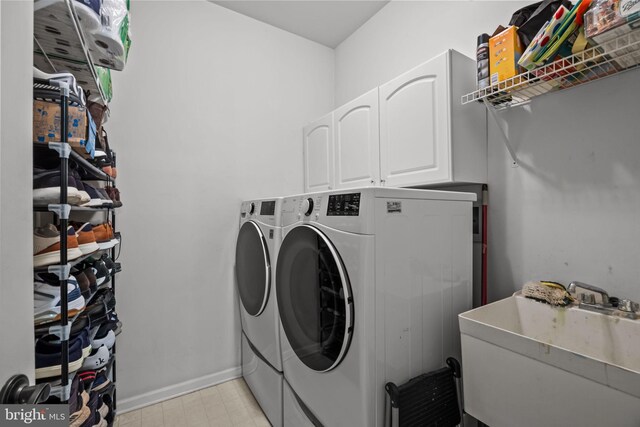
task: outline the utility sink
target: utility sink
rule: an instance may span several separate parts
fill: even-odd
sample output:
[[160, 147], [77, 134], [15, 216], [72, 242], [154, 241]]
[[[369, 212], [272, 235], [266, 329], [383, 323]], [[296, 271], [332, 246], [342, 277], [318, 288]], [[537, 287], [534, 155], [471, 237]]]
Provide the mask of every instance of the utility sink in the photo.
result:
[[573, 305], [567, 308], [555, 307], [526, 298], [517, 293], [513, 296], [459, 315], [461, 338], [465, 411], [491, 427], [536, 426], [640, 426], [640, 320], [632, 320], [585, 310]]

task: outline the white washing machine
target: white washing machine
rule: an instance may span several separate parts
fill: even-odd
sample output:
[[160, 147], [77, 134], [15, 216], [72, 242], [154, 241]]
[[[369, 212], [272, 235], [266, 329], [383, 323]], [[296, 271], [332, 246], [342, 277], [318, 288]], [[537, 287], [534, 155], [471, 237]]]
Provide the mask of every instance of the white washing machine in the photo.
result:
[[282, 205], [283, 238], [276, 267], [276, 291], [282, 329], [282, 352], [285, 381], [284, 415], [285, 425], [300, 425], [300, 414], [309, 414], [306, 421], [314, 425], [337, 426], [384, 426], [385, 382], [392, 381], [399, 385], [417, 375], [443, 367], [448, 356], [460, 357], [460, 340], [457, 315], [472, 307], [472, 203], [477, 195], [468, 193], [371, 187], [359, 189], [326, 192], [285, 198]]
[[244, 378], [264, 412], [273, 426], [282, 426], [282, 364], [280, 342], [280, 330], [274, 280], [274, 267], [281, 240], [280, 215], [281, 198], [267, 199], [242, 202], [240, 214], [240, 228], [237, 241], [235, 267], [242, 328], [242, 369]]

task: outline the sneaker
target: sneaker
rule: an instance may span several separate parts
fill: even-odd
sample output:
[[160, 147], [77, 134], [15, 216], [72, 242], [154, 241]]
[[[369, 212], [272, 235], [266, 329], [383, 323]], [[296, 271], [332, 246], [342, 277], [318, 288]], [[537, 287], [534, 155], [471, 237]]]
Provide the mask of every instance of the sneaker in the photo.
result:
[[[70, 342], [78, 339], [82, 342], [82, 357], [85, 358], [89, 356], [92, 350], [91, 341], [91, 331], [90, 326], [88, 323], [83, 329], [74, 331], [72, 327], [70, 334]], [[54, 344], [60, 344], [59, 336], [55, 335], [47, 340]]]
[[[59, 232], [53, 224], [48, 225], [34, 229], [34, 267], [41, 267], [60, 263], [60, 237]], [[67, 231], [67, 260], [73, 260], [82, 256], [82, 252], [79, 248], [79, 245], [74, 228], [70, 226]]]
[[108, 198], [107, 194], [102, 194], [101, 189], [94, 187], [88, 183], [84, 183], [84, 187], [86, 191], [89, 195], [91, 199], [87, 206], [102, 207], [109, 207], [113, 206], [112, 200]]
[[108, 377], [106, 368], [96, 372], [94, 382], [93, 380], [92, 389], [93, 391], [97, 391], [99, 392], [103, 390], [111, 384], [111, 382]]
[[117, 267], [115, 262], [114, 262], [105, 252], [100, 259], [105, 265], [108, 269], [110, 274], [112, 275], [117, 272]]
[[105, 324], [98, 327], [91, 331], [94, 335], [94, 337], [91, 341], [91, 346], [94, 350], [104, 345], [110, 351], [115, 343], [116, 339], [115, 333], [109, 328], [102, 328]]
[[115, 205], [115, 201], [111, 198], [105, 188], [96, 187], [96, 190], [106, 202], [105, 202], [107, 206], [113, 207], [117, 207]]
[[92, 414], [88, 404], [90, 400], [90, 395], [85, 390], [81, 393], [83, 404], [81, 410], [74, 414], [70, 415], [70, 427], [80, 427], [84, 425], [86, 421], [90, 419]]
[[86, 358], [82, 364], [82, 369], [98, 369], [104, 367], [109, 361], [110, 357], [110, 353], [106, 346], [102, 346], [93, 350], [90, 355]]
[[100, 414], [102, 421], [103, 419], [105, 424], [106, 424], [106, 420], [105, 419], [107, 416], [110, 410], [109, 406], [103, 401], [100, 407], [98, 409], [98, 413]]
[[[48, 282], [37, 275], [34, 285], [34, 321], [36, 324], [58, 320], [61, 318], [61, 301], [60, 288], [59, 284]], [[67, 283], [68, 313], [69, 316], [74, 316], [85, 308], [85, 301], [82, 295], [77, 282], [73, 276], [70, 276]]]
[[117, 337], [121, 332], [122, 330], [122, 323], [123, 322], [119, 321], [117, 313], [116, 313], [112, 311], [112, 312], [108, 314], [108, 317], [106, 321], [110, 326], [110, 327], [114, 332]]
[[92, 427], [100, 423], [101, 417], [98, 411], [99, 406], [103, 404], [101, 396], [97, 393], [91, 391], [89, 401], [87, 405], [91, 412], [90, 416], [80, 427]]
[[87, 223], [80, 225], [76, 234], [79, 244], [79, 248], [83, 254], [87, 254], [92, 253], [100, 249], [95, 236], [92, 225], [88, 221]]
[[76, 169], [71, 169], [70, 167], [69, 172], [69, 176], [73, 178], [81, 198], [81, 199], [78, 205], [83, 206], [89, 206], [89, 202], [91, 201], [91, 197], [86, 191], [85, 187], [80, 176], [80, 175]]
[[96, 278], [97, 289], [101, 289], [110, 282], [110, 277], [111, 275], [108, 268], [102, 260], [98, 260], [93, 262], [91, 266], [92, 271]]
[[[70, 326], [70, 332], [71, 336], [75, 336], [83, 330], [88, 327], [91, 329], [91, 325], [88, 316], [84, 312], [74, 317], [73, 322], [69, 322]], [[52, 334], [52, 327], [59, 327], [59, 321], [51, 321], [46, 323], [42, 323], [35, 326], [35, 330], [34, 330], [36, 338], [41, 338], [44, 336]]]
[[[60, 172], [56, 169], [49, 170], [45, 169], [34, 169], [33, 186], [33, 201], [35, 206], [45, 206], [49, 204], [56, 204], [60, 203]], [[81, 203], [82, 198], [77, 188], [75, 179], [71, 176], [68, 176], [68, 181], [67, 198], [68, 204], [77, 205]]]
[[[35, 375], [36, 379], [55, 377], [61, 375], [61, 343], [53, 342], [59, 338], [53, 334], [36, 341], [35, 348], [35, 360], [36, 364]], [[68, 372], [75, 372], [82, 366], [83, 360], [83, 356], [82, 343], [81, 339], [77, 338], [69, 341], [69, 357]]]
[[102, 224], [96, 225], [93, 226], [93, 231], [97, 242], [101, 250], [110, 249], [119, 244], [119, 240], [115, 238], [111, 225], [107, 222]]

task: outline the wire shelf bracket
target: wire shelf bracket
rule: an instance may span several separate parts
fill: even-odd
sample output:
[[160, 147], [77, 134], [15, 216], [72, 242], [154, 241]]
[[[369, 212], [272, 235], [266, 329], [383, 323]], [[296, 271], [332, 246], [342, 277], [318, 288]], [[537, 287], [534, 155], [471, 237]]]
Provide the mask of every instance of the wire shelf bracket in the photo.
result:
[[491, 105], [489, 101], [483, 98], [483, 102], [491, 116], [495, 122], [497, 127], [498, 127], [500, 136], [510, 155], [512, 160], [512, 167], [518, 167], [518, 159], [514, 149], [511, 144], [508, 136], [504, 129], [504, 126], [502, 125], [502, 121], [498, 118], [496, 110], [493, 105]]

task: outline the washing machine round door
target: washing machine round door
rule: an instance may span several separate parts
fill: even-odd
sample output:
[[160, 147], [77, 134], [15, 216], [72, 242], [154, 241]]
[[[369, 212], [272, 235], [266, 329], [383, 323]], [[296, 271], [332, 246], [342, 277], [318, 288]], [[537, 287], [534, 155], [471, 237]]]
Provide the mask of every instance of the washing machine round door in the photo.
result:
[[317, 228], [307, 225], [301, 225], [290, 231], [283, 241], [279, 252], [276, 273], [276, 293], [281, 322], [288, 341], [299, 359], [307, 366], [316, 371], [324, 372], [335, 368], [345, 356], [348, 350], [353, 330], [353, 300], [347, 272], [336, 249], [326, 236]]
[[252, 316], [260, 316], [268, 301], [271, 282], [271, 271], [269, 255], [266, 240], [259, 226], [254, 221], [247, 221], [240, 228], [236, 249], [236, 262], [235, 266], [239, 296], [244, 309]]

